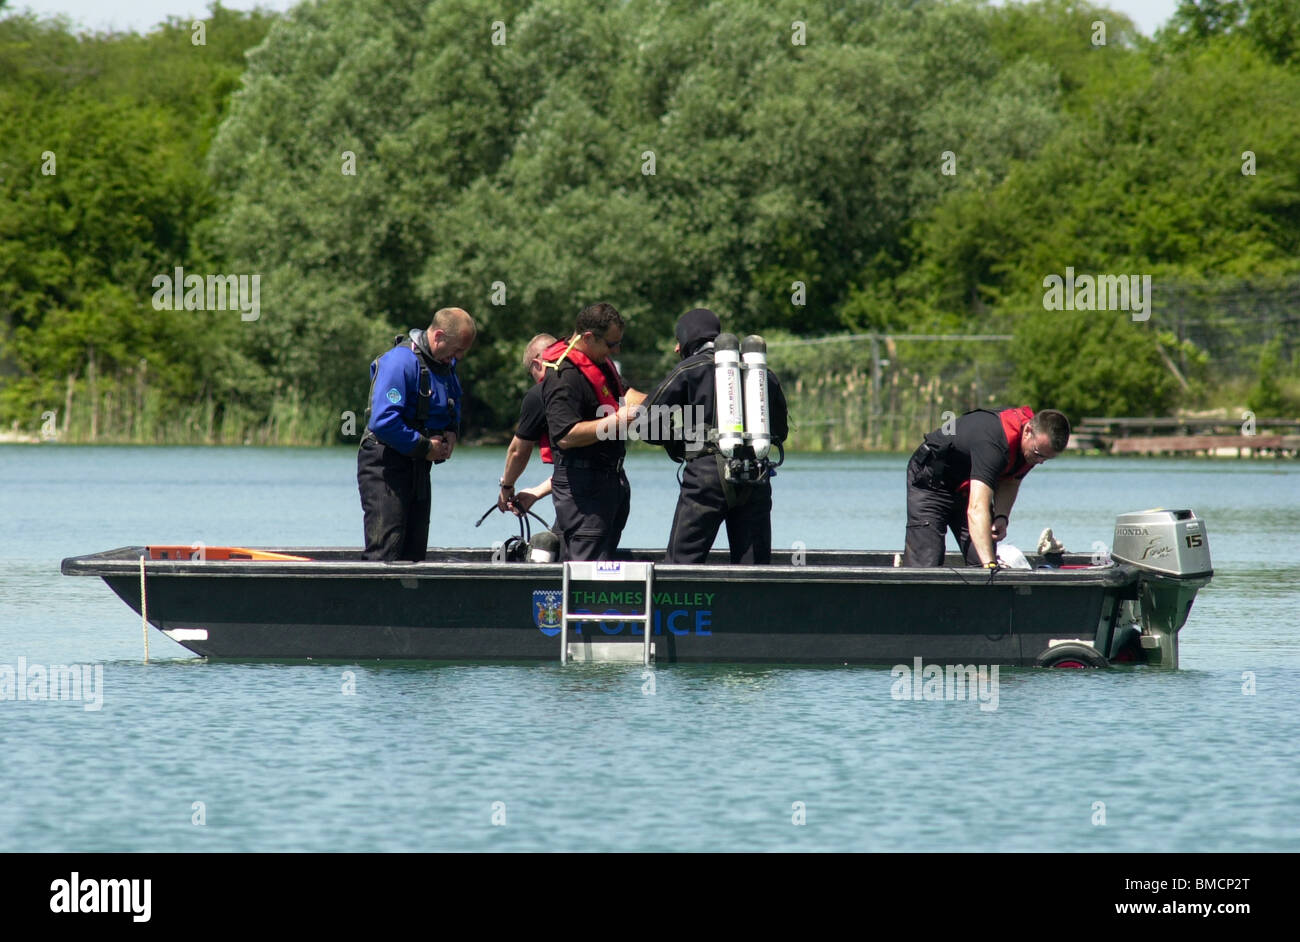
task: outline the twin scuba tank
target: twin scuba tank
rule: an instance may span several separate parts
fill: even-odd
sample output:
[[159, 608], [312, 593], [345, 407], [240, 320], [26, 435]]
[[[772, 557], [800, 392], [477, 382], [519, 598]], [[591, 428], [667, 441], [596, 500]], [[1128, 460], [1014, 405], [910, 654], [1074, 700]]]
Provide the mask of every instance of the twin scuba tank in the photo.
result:
[[715, 384], [717, 424], [717, 447], [724, 460], [724, 479], [733, 484], [756, 484], [765, 479], [774, 465], [767, 460], [771, 445], [766, 349], [764, 338], [752, 334], [741, 343], [733, 333], [721, 333], [714, 342]]

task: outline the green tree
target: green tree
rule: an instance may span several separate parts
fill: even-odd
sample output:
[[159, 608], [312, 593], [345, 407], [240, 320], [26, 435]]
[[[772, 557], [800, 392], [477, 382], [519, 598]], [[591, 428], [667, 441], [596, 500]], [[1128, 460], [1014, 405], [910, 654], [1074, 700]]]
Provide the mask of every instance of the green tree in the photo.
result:
[[1180, 0], [1180, 4], [1160, 37], [1170, 48], [1181, 49], [1204, 44], [1216, 37], [1235, 34], [1248, 38], [1266, 56], [1276, 63], [1285, 65], [1300, 62], [1300, 6], [1292, 0]]
[[[979, 323], [993, 328], [1014, 313], [1041, 308], [1045, 276], [1067, 272], [1151, 275], [1153, 282], [1152, 327], [1165, 332], [1172, 329], [1165, 287], [1186, 280], [1259, 278], [1294, 273], [1300, 265], [1300, 175], [1286, 155], [1300, 149], [1300, 83], [1296, 75], [1266, 61], [1243, 40], [1226, 37], [1168, 59], [1129, 52], [1123, 71], [1098, 73], [1075, 93], [1074, 115], [1032, 158], [1015, 165], [1000, 183], [955, 192], [913, 225], [910, 262], [849, 302], [874, 307], [884, 322]], [[1014, 330], [1058, 361], [1046, 363], [1044, 375], [1069, 373], [1077, 383], [1098, 388], [1093, 395], [1073, 390], [1070, 397], [1094, 412], [1104, 406], [1124, 414], [1142, 414], [1154, 407], [1171, 408], [1187, 395], [1161, 378], [1152, 397], [1143, 384], [1115, 383], [1104, 358], [1074, 359], [1071, 349], [1119, 342], [1143, 375], [1159, 376], [1162, 365], [1152, 338], [1117, 334], [1117, 326], [1096, 318], [1058, 316], [1034, 316]], [[1024, 389], [1047, 389], [1045, 378], [1036, 375]], [[1259, 173], [1244, 175], [1246, 149]], [[1048, 342], [1054, 328], [1068, 343]]]
[[208, 142], [242, 70], [243, 49], [259, 41], [268, 21], [267, 15], [237, 13], [215, 6], [206, 22], [206, 45], [193, 44], [190, 22], [172, 21], [148, 34], [74, 34], [67, 22], [18, 15], [0, 19], [0, 221], [0, 420], [34, 428], [42, 411], [55, 408], [72, 436], [151, 437], [162, 429], [143, 420], [147, 412], [161, 422], [181, 411], [177, 405], [216, 394], [231, 361], [215, 353], [228, 341], [228, 315], [153, 310], [151, 279], [178, 266], [204, 271], [212, 261], [199, 246], [204, 221], [213, 211], [213, 191], [202, 164]]
[[1248, 408], [1260, 417], [1292, 417], [1296, 411], [1296, 404], [1284, 393], [1280, 379], [1283, 367], [1281, 354], [1282, 350], [1280, 341], [1276, 339], [1265, 346], [1261, 352], [1258, 363], [1256, 384], [1249, 394], [1247, 402]]
[[[340, 409], [359, 403], [365, 392], [364, 360], [398, 327], [427, 322], [430, 310], [447, 303], [465, 304], [481, 323], [480, 341], [463, 369], [478, 422], [505, 429], [516, 403], [496, 391], [522, 389], [515, 362], [520, 344], [538, 330], [565, 331], [580, 306], [607, 297], [632, 319], [624, 365], [635, 382], [649, 383], [663, 366], [675, 317], [690, 306], [709, 303], [747, 330], [778, 328], [824, 333], [856, 322], [842, 310], [854, 280], [873, 257], [897, 259], [910, 220], [946, 193], [1003, 177], [1015, 159], [1030, 156], [1057, 121], [1049, 67], [1027, 62], [1003, 71], [987, 14], [976, 5], [888, 0], [813, 3], [799, 13], [810, 38], [803, 45], [790, 15], [755, 0], [710, 5], [644, 0], [618, 4], [557, 0], [502, 4], [466, 0], [404, 5], [361, 0], [298, 7], [258, 49], [209, 159], [224, 194], [214, 243], [240, 268], [258, 265], [266, 276], [269, 317], [245, 338], [245, 352], [290, 386], [318, 388]], [[957, 154], [958, 174], [940, 172], [945, 150]], [[356, 175], [341, 172], [343, 151], [356, 154]], [[504, 45], [492, 44], [494, 20], [504, 25]], [[806, 304], [791, 303], [799, 282]]]
[[1158, 349], [1160, 341], [1149, 328], [1133, 323], [1126, 313], [1043, 311], [1018, 317], [1012, 352], [1016, 365], [1014, 388], [1017, 400], [1064, 411], [1073, 423], [1086, 416], [1133, 415], [1165, 415], [1175, 406], [1179, 393], [1178, 381], [1165, 365]]

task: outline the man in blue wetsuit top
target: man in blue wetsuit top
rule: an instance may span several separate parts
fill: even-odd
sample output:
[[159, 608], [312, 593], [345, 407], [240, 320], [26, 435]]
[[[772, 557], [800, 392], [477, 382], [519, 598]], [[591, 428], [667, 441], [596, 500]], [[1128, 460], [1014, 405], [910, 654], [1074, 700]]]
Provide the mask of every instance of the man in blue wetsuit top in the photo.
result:
[[463, 393], [454, 367], [472, 346], [477, 328], [470, 314], [458, 307], [437, 310], [428, 329], [414, 329], [395, 338], [393, 348], [370, 363], [371, 387], [367, 412], [367, 426], [359, 448], [357, 477], [364, 518], [365, 548], [362, 558], [370, 561], [422, 560], [426, 557], [431, 506], [430, 472], [432, 464], [450, 459], [458, 438]]

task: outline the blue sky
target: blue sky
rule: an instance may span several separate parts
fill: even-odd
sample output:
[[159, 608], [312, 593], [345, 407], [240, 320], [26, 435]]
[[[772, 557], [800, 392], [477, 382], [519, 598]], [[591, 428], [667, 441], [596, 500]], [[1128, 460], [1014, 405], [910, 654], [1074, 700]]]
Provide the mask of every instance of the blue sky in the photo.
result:
[[[46, 15], [63, 14], [89, 28], [146, 31], [152, 26], [172, 15], [193, 19], [207, 10], [207, 0], [11, 0], [10, 7], [19, 9], [26, 7], [39, 14]], [[1177, 6], [1176, 0], [1095, 0], [1097, 4], [1127, 14], [1143, 33], [1150, 35], [1167, 20]], [[296, 0], [226, 0], [223, 5], [229, 8], [245, 10], [258, 6], [283, 10], [295, 4]]]

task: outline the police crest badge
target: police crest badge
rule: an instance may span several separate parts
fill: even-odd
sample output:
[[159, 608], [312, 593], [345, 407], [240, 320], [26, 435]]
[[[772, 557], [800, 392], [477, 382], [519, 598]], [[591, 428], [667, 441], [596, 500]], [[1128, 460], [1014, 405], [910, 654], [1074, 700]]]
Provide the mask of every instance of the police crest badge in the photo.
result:
[[560, 633], [561, 626], [561, 590], [533, 590], [533, 619], [535, 624], [544, 635], [552, 637]]

